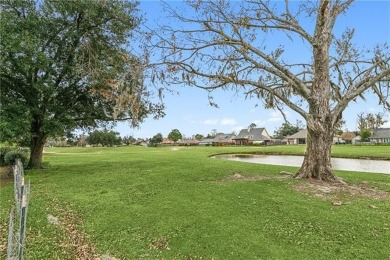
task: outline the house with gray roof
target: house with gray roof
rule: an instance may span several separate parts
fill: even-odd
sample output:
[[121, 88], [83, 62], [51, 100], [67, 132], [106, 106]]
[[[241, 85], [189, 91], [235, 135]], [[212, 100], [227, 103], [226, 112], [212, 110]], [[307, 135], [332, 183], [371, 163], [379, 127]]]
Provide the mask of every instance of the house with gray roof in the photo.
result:
[[236, 137], [235, 134], [230, 134], [218, 133], [214, 139], [213, 138], [212, 145], [215, 146], [219, 146], [234, 145], [235, 143], [234, 138]]
[[286, 137], [287, 141], [287, 144], [306, 144], [307, 134], [307, 129], [304, 129], [292, 135]]
[[271, 141], [271, 136], [270, 136], [265, 128], [250, 128], [246, 129], [242, 129], [237, 136], [232, 139], [234, 140], [236, 145], [260, 144], [265, 144]]
[[198, 145], [203, 146], [208, 146], [212, 145], [212, 143], [214, 139], [215, 138], [204, 138], [206, 139], [201, 139], [203, 140], [199, 141]]
[[379, 129], [374, 129], [372, 134], [370, 138], [369, 136], [370, 141], [374, 143], [385, 143], [389, 144], [390, 142], [390, 128], [377, 128]]

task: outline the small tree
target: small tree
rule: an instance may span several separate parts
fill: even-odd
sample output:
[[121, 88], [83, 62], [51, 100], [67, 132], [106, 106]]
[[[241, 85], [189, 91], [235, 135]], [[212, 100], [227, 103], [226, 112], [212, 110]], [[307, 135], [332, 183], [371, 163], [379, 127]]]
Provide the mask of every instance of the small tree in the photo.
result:
[[182, 135], [178, 129], [174, 129], [169, 133], [168, 138], [170, 139], [176, 143], [179, 140], [183, 138]]
[[116, 145], [120, 145], [122, 140], [118, 133], [113, 131], [102, 131], [96, 130], [92, 132], [91, 132], [87, 138], [86, 140], [89, 144], [93, 145], [112, 146]]
[[388, 121], [384, 120], [384, 114], [382, 113], [373, 114], [371, 113], [366, 114], [364, 113], [359, 113], [357, 116], [357, 125], [358, 129], [360, 132], [364, 130], [371, 130], [379, 128], [384, 124]]
[[212, 129], [212, 130], [207, 136], [207, 138], [214, 138], [217, 134], [217, 129]]
[[297, 125], [294, 126], [287, 122], [284, 122], [281, 127], [275, 131], [274, 136], [280, 138], [292, 135], [296, 133], [302, 129]]
[[129, 145], [133, 144], [136, 140], [133, 136], [124, 136], [122, 140], [124, 144]]
[[195, 137], [196, 140], [200, 141], [205, 137], [201, 134], [196, 134]]
[[251, 123], [248, 128], [251, 129], [253, 129], [257, 127], [258, 126], [254, 123]]
[[366, 129], [365, 129], [361, 131], [360, 132], [361, 141], [365, 141], [363, 142], [369, 141], [369, 137], [371, 136], [371, 131], [370, 131]]
[[150, 142], [152, 146], [155, 146], [163, 141], [163, 135], [160, 133], [157, 134], [150, 139]]

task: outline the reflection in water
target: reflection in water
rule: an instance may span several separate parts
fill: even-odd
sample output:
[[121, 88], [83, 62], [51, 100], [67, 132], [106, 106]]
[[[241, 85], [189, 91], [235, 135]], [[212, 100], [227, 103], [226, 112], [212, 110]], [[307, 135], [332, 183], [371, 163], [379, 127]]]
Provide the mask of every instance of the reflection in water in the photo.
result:
[[[390, 161], [378, 160], [349, 159], [341, 158], [332, 158], [332, 166], [334, 170], [357, 171], [362, 172], [381, 173], [390, 174]], [[271, 155], [262, 155], [240, 154], [231, 154], [229, 155], [218, 155], [213, 157], [218, 158], [251, 163], [268, 164], [275, 165], [292, 166], [301, 167], [303, 160], [303, 156], [293, 156]]]

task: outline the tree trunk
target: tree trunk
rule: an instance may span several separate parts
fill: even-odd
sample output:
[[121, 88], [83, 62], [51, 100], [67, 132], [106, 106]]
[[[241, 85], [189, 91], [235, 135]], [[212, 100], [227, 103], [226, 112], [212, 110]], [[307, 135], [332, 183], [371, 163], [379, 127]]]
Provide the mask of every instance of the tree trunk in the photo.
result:
[[330, 28], [328, 27], [330, 19], [330, 1], [320, 0], [319, 12], [317, 18], [313, 47], [314, 67], [314, 74], [313, 83], [311, 87], [312, 93], [308, 100], [309, 106], [309, 113], [306, 118], [307, 124], [307, 146], [303, 163], [295, 178], [309, 178], [331, 182], [343, 182], [333, 174], [331, 163], [331, 150], [333, 139], [335, 125], [341, 115], [333, 115], [330, 110], [329, 106], [331, 89], [329, 70], [329, 48], [332, 38]]
[[31, 133], [30, 154], [30, 158], [28, 166], [28, 168], [33, 169], [37, 169], [42, 168], [42, 163], [43, 151], [44, 145], [47, 139], [47, 135], [42, 131], [42, 127], [41, 123], [42, 121], [39, 117], [35, 117], [32, 122], [31, 127]]
[[323, 121], [317, 118], [316, 120], [309, 123], [307, 128], [308, 132], [307, 135], [307, 146], [303, 163], [297, 174], [296, 173], [295, 178], [305, 178], [321, 180], [329, 182], [343, 182], [332, 173], [331, 157], [331, 149], [333, 141], [333, 137], [334, 131], [332, 123], [328, 120]]

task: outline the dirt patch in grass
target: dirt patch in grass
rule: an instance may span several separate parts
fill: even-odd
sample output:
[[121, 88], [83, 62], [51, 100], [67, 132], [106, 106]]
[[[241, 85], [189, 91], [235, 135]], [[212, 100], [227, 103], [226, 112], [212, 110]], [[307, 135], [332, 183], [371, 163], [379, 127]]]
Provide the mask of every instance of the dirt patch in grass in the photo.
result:
[[[308, 195], [324, 199], [332, 199], [333, 205], [340, 205], [344, 203], [339, 200], [348, 197], [354, 197], [358, 196], [381, 200], [386, 199], [390, 199], [390, 192], [376, 189], [371, 187], [369, 182], [362, 182], [356, 185], [332, 183], [311, 179], [306, 180], [299, 180], [297, 184], [293, 186], [293, 189]], [[288, 172], [282, 172], [278, 175], [272, 176], [261, 175], [249, 176], [244, 176], [237, 172], [219, 181], [221, 182], [242, 181], [251, 181], [274, 180], [282, 180], [293, 179], [293, 174]]]
[[220, 182], [239, 181], [259, 181], [263, 180], [280, 179], [291, 179], [292, 177], [292, 175], [291, 174], [286, 172], [282, 172], [278, 175], [272, 176], [259, 175], [251, 176], [244, 176], [237, 172], [230, 176], [219, 181], [222, 181]]
[[162, 236], [153, 241], [153, 242], [149, 244], [149, 249], [158, 250], [163, 250], [161, 249], [170, 250], [168, 240], [166, 237]]
[[390, 199], [390, 193], [372, 188], [367, 185], [369, 184], [363, 182], [357, 185], [342, 184], [328, 183], [327, 182], [310, 179], [308, 180], [303, 180], [293, 187], [296, 191], [302, 192], [308, 195], [320, 198], [327, 199], [333, 199], [333, 205], [340, 205], [344, 202], [337, 200], [343, 197], [352, 197], [359, 196], [366, 197], [374, 199]]
[[84, 231], [82, 227], [82, 221], [79, 215], [76, 214], [69, 206], [61, 204], [57, 199], [53, 199], [53, 201], [56, 205], [56, 216], [48, 215], [48, 222], [59, 227], [64, 231], [65, 235], [59, 246], [63, 248], [70, 260], [71, 259], [84, 259], [107, 260], [114, 260], [118, 258], [112, 256], [106, 255], [97, 255], [95, 247], [90, 241], [87, 235]]

